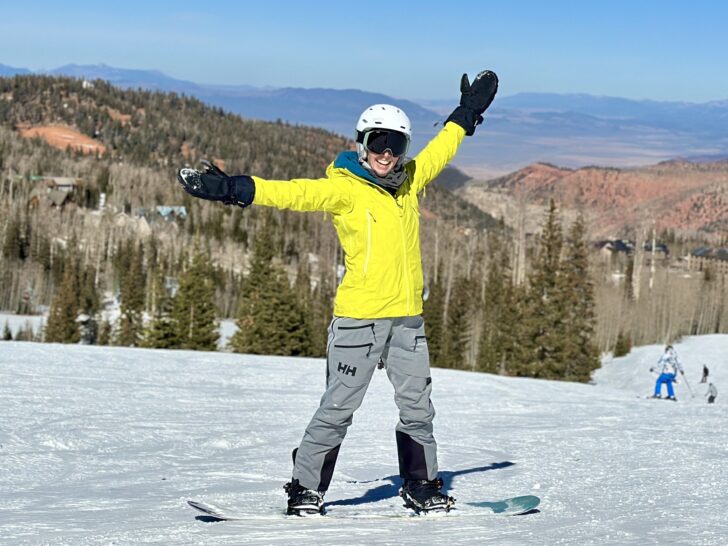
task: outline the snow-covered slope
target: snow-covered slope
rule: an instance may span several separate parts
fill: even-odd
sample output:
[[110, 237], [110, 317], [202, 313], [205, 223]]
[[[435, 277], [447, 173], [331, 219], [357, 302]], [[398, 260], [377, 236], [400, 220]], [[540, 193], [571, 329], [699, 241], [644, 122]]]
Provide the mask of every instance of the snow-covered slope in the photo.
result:
[[[713, 382], [719, 390], [719, 399], [721, 395], [721, 385], [726, 389], [724, 394], [728, 395], [728, 335], [687, 336], [681, 343], [673, 344], [677, 356], [685, 371], [685, 376], [678, 376], [678, 383], [675, 387], [676, 396], [681, 402], [694, 403], [706, 403], [705, 395], [707, 384], [700, 384], [704, 365], [709, 368], [708, 382]], [[648, 395], [653, 392], [656, 374], [650, 372], [650, 368], [655, 366], [665, 349], [664, 345], [652, 345], [634, 348], [630, 354], [625, 357], [605, 361], [603, 367], [595, 373], [594, 378], [597, 384], [610, 386], [622, 390], [632, 392], [638, 395]], [[666, 391], [663, 386], [662, 392], [664, 397]]]
[[[515, 517], [492, 516], [485, 512], [459, 517], [375, 520], [348, 518], [286, 519], [280, 516], [286, 500], [281, 486], [290, 478], [290, 456], [319, 400], [324, 384], [323, 360], [11, 342], [0, 342], [0, 544], [469, 544], [725, 544], [728, 539], [728, 448], [728, 418], [722, 386], [728, 385], [728, 369], [720, 357], [728, 353], [728, 335], [687, 339], [676, 347], [697, 398], [691, 399], [685, 385], [678, 386], [679, 403], [644, 399], [654, 381], [648, 370], [663, 351], [659, 346], [637, 348], [629, 356], [608, 362], [595, 376], [595, 385], [569, 384], [436, 369], [432, 371], [442, 478], [464, 514], [468, 503], [533, 493], [543, 498], [539, 513]], [[404, 511], [396, 494], [398, 483], [394, 426], [398, 418], [385, 372], [378, 372], [342, 448], [332, 487], [326, 497], [331, 515], [391, 514]], [[249, 522], [204, 523], [184, 503], [190, 497], [235, 507], [245, 506], [267, 518]], [[699, 379], [705, 361], [720, 392], [716, 405], [706, 405]]]

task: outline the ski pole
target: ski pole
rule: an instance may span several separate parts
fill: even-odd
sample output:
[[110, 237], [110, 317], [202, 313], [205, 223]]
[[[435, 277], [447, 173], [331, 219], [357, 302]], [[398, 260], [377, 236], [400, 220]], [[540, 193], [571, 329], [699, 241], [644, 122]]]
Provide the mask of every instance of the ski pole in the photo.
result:
[[691, 396], [691, 398], [694, 398], [694, 394], [687, 380], [687, 378], [684, 373], [680, 374], [683, 376], [683, 380], [688, 388], [690, 392]]

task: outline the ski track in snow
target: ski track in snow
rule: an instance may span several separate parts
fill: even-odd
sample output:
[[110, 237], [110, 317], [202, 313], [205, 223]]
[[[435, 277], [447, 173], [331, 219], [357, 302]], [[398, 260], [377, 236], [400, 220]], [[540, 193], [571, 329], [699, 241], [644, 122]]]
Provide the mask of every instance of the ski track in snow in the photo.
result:
[[[10, 342], [0, 342], [0, 430], [0, 544], [436, 544], [677, 544], [708, 545], [728, 543], [728, 463], [726, 398], [728, 336], [687, 337], [676, 347], [696, 398], [691, 398], [684, 383], [677, 386], [678, 403], [645, 399], [655, 381], [648, 371], [662, 353], [662, 346], [640, 347], [622, 359], [607, 360], [591, 386], [436, 369], [432, 371], [441, 475], [462, 512], [469, 503], [532, 493], [543, 498], [538, 513], [513, 517], [473, 514], [463, 517], [386, 519], [285, 518], [283, 485], [290, 477], [290, 452], [297, 445], [324, 389], [324, 360], [209, 353]], [[398, 419], [387, 374], [378, 371], [343, 445], [334, 479], [326, 498], [331, 515], [397, 514], [404, 510], [397, 494], [399, 482], [394, 427]], [[201, 522], [185, 500], [197, 499], [261, 515], [261, 520], [218, 523]], [[699, 383], [703, 363], [707, 363], [719, 392], [716, 405], [705, 404], [705, 386]]]

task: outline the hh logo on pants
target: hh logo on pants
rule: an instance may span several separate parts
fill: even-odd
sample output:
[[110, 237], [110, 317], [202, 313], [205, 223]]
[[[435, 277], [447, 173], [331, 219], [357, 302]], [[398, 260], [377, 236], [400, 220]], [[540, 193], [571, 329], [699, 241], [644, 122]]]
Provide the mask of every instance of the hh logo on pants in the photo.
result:
[[340, 362], [339, 362], [338, 366], [337, 371], [341, 372], [345, 375], [350, 375], [353, 377], [356, 373], [357, 367], [347, 365]]

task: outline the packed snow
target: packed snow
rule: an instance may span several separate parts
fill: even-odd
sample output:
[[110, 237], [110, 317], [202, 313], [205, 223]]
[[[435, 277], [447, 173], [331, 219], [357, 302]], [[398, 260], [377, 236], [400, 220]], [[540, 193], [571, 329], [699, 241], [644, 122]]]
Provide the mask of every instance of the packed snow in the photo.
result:
[[[324, 360], [209, 353], [12, 342], [0, 342], [0, 486], [0, 544], [438, 544], [669, 544], [714, 545], [728, 543], [728, 459], [727, 434], [728, 336], [689, 337], [674, 345], [688, 378], [677, 386], [678, 402], [647, 399], [656, 378], [648, 371], [662, 353], [663, 346], [640, 347], [624, 358], [606, 359], [591, 385], [506, 377], [440, 369], [432, 370], [441, 474], [458, 507], [451, 515], [381, 519], [363, 516], [407, 513], [397, 495], [399, 481], [394, 428], [398, 418], [385, 372], [376, 372], [370, 390], [348, 433], [327, 499], [330, 517], [284, 518], [285, 496], [282, 486], [290, 478], [291, 455], [324, 389]], [[543, 498], [538, 510], [523, 516], [500, 516], [467, 504], [529, 494]], [[185, 504], [191, 498], [250, 512], [249, 521], [210, 523]], [[719, 391], [716, 404], [705, 403], [706, 384], [700, 383], [703, 363]]]

